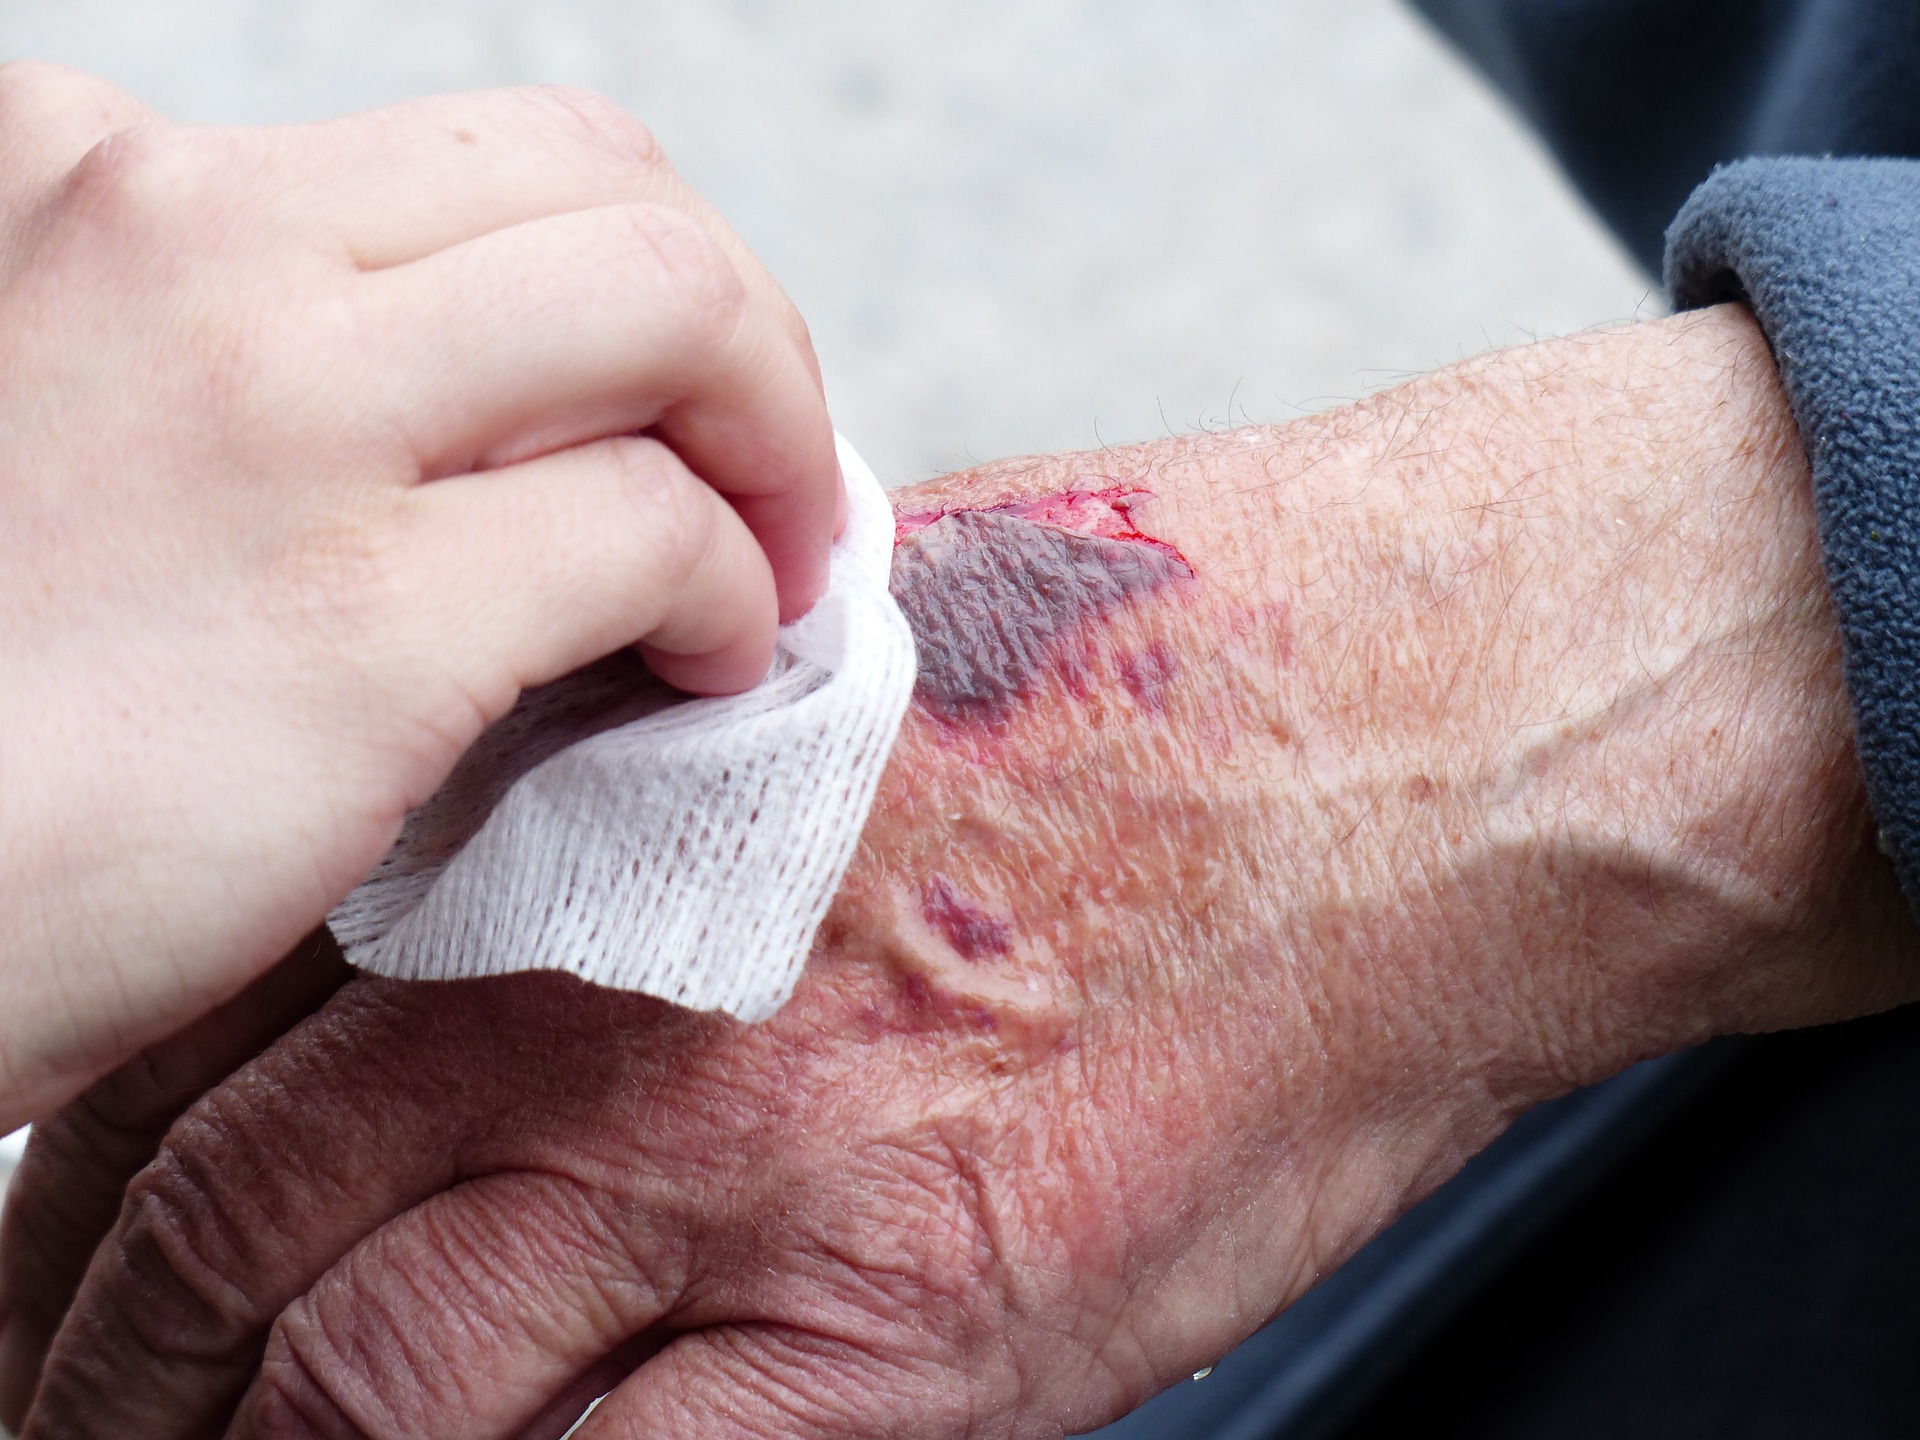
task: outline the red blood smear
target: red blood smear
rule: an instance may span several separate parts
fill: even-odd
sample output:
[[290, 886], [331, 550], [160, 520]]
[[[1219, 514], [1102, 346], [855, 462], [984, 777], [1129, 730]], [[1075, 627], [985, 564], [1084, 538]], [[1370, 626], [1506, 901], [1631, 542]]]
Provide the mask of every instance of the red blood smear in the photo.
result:
[[1028, 500], [1013, 500], [985, 506], [954, 505], [937, 511], [896, 515], [896, 544], [951, 514], [970, 512], [1002, 514], [1116, 541], [1149, 545], [1169, 554], [1192, 574], [1192, 567], [1174, 546], [1142, 532], [1132, 521], [1131, 510], [1137, 499], [1153, 497], [1152, 490], [1116, 485], [1102, 489], [1067, 491]]
[[964, 897], [946, 876], [935, 873], [922, 884], [921, 911], [927, 921], [942, 932], [956, 951], [966, 960], [975, 961], [987, 956], [1006, 956], [1012, 949], [1012, 928], [1007, 920], [993, 915]]

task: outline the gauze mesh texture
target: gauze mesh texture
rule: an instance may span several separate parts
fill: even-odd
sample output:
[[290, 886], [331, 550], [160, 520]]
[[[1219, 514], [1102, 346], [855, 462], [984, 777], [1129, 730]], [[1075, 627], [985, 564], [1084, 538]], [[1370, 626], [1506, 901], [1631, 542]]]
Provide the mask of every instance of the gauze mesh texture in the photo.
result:
[[619, 654], [528, 695], [475, 745], [433, 797], [409, 817], [393, 850], [328, 920], [354, 965], [394, 978], [437, 980], [547, 969], [747, 1020], [768, 1018], [788, 999], [859, 838], [914, 684], [914, 641], [888, 590], [894, 531], [891, 505], [871, 472], [843, 439], [839, 442], [850, 510], [827, 593], [805, 617], [782, 627], [773, 671], [757, 689], [733, 697], [689, 699], [659, 683], [632, 653]]

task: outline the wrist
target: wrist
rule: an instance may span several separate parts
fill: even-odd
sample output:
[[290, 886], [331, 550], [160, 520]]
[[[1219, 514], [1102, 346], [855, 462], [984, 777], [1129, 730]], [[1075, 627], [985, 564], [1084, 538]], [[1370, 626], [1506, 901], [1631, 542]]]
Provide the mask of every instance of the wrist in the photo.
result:
[[[1714, 1033], [1855, 1014], [1902, 997], [1903, 913], [1871, 845], [1798, 445], [1752, 326], [1725, 311], [1491, 355], [1337, 412], [1282, 427], [999, 465], [895, 497], [903, 512], [927, 515], [1117, 490], [1137, 497], [1128, 522], [1185, 557], [1194, 582], [1140, 591], [1026, 679], [1016, 700], [979, 720], [922, 687], [804, 990], [773, 1032], [862, 1037], [840, 1095], [926, 1070], [970, 1144], [998, 1154], [1051, 1115], [1071, 1153], [1034, 1222], [1056, 1229], [1077, 1273], [1111, 1273], [1127, 1244], [1169, 1254], [1233, 1252], [1246, 1295], [1283, 1302], [1541, 1098]], [[965, 567], [915, 611], [962, 652], [996, 653], [1044, 604], [969, 616]], [[1214, 1317], [1166, 1341], [1166, 1355], [1203, 1354], [1244, 1318], [1188, 1309], [1181, 1286], [1217, 1283], [1200, 1262], [1165, 1280], [1165, 1315]], [[1184, 1208], [1192, 1194], [1233, 1198], [1225, 1210]], [[1145, 655], [1164, 685], [1137, 686]]]
[[1532, 1103], [1720, 1033], [1791, 1027], [1847, 1018], [1915, 998], [1920, 976], [1912, 921], [1877, 845], [1856, 758], [1836, 620], [1828, 600], [1803, 450], [1763, 339], [1742, 311], [1722, 310], [1489, 356], [1294, 431], [1278, 494], [1315, 713], [1329, 739], [1321, 789], [1330, 841], [1355, 857], [1328, 944], [1307, 966], [1340, 976], [1339, 1015], [1315, 1037], [1330, 1046], [1325, 1161], [1308, 1211], [1353, 1222], [1315, 1257], [1323, 1269], [1383, 1219], [1428, 1191]]
[[1420, 444], [1382, 448], [1378, 465], [1410, 501], [1400, 549], [1419, 558], [1399, 594], [1421, 643], [1378, 707], [1381, 757], [1401, 756], [1406, 774], [1382, 817], [1409, 873], [1427, 876], [1431, 897], [1401, 915], [1448, 938], [1407, 948], [1434, 968], [1410, 981], [1451, 1046], [1472, 1057], [1495, 1111], [1507, 1113], [1626, 1065], [1721, 1033], [1819, 1023], [1895, 1004], [1915, 994], [1913, 926], [1875, 841], [1853, 744], [1836, 621], [1827, 598], [1804, 455], [1763, 339], [1743, 311], [1722, 309], [1495, 355], [1417, 385], [1399, 403], [1425, 410]]

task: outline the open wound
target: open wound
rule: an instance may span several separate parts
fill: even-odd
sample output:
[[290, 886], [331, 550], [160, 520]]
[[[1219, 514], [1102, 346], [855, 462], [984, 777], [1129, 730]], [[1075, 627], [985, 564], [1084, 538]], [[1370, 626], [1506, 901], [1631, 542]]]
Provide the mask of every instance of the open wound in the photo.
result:
[[[947, 723], [999, 723], [1045, 674], [1066, 668], [1086, 627], [1108, 619], [1136, 597], [1194, 578], [1194, 570], [1176, 548], [1142, 532], [1132, 519], [1133, 504], [1152, 492], [1118, 487], [898, 517], [891, 588], [916, 637], [919, 666], [916, 701]], [[1129, 677], [1128, 689], [1164, 684], [1162, 675]]]

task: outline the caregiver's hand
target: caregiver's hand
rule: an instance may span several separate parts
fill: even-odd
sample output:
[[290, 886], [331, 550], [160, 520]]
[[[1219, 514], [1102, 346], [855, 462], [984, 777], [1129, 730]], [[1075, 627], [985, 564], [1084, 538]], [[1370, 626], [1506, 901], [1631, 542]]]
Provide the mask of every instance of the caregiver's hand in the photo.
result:
[[668, 680], [717, 692], [753, 684], [770, 659], [777, 609], [797, 615], [822, 591], [840, 491], [828, 422], [804, 326], [772, 281], [664, 162], [642, 126], [589, 95], [536, 91], [438, 99], [317, 125], [256, 132], [176, 127], [101, 82], [49, 66], [0, 69], [0, 1131], [64, 1101], [104, 1069], [231, 995], [305, 935], [382, 854], [403, 818], [520, 690], [635, 642]]
[[856, 862], [795, 1002], [766, 1027], [746, 1027], [546, 975], [438, 986], [362, 980], [184, 1116], [96, 1253], [89, 1225], [119, 1191], [84, 1108], [37, 1131], [5, 1224], [6, 1388], [21, 1404], [42, 1342], [73, 1299], [26, 1432], [30, 1438], [554, 1437], [596, 1392], [619, 1386], [582, 1432], [593, 1440], [1050, 1437], [1095, 1426], [1224, 1352], [1536, 1100], [1720, 1030], [1810, 1023], [1891, 1004], [1920, 990], [1914, 935], [1867, 821], [1813, 534], [1806, 474], [1762, 341], [1742, 313], [1725, 311], [1489, 356], [1347, 410], [1286, 427], [1004, 466], [909, 493], [894, 582], [922, 644], [922, 684]]

